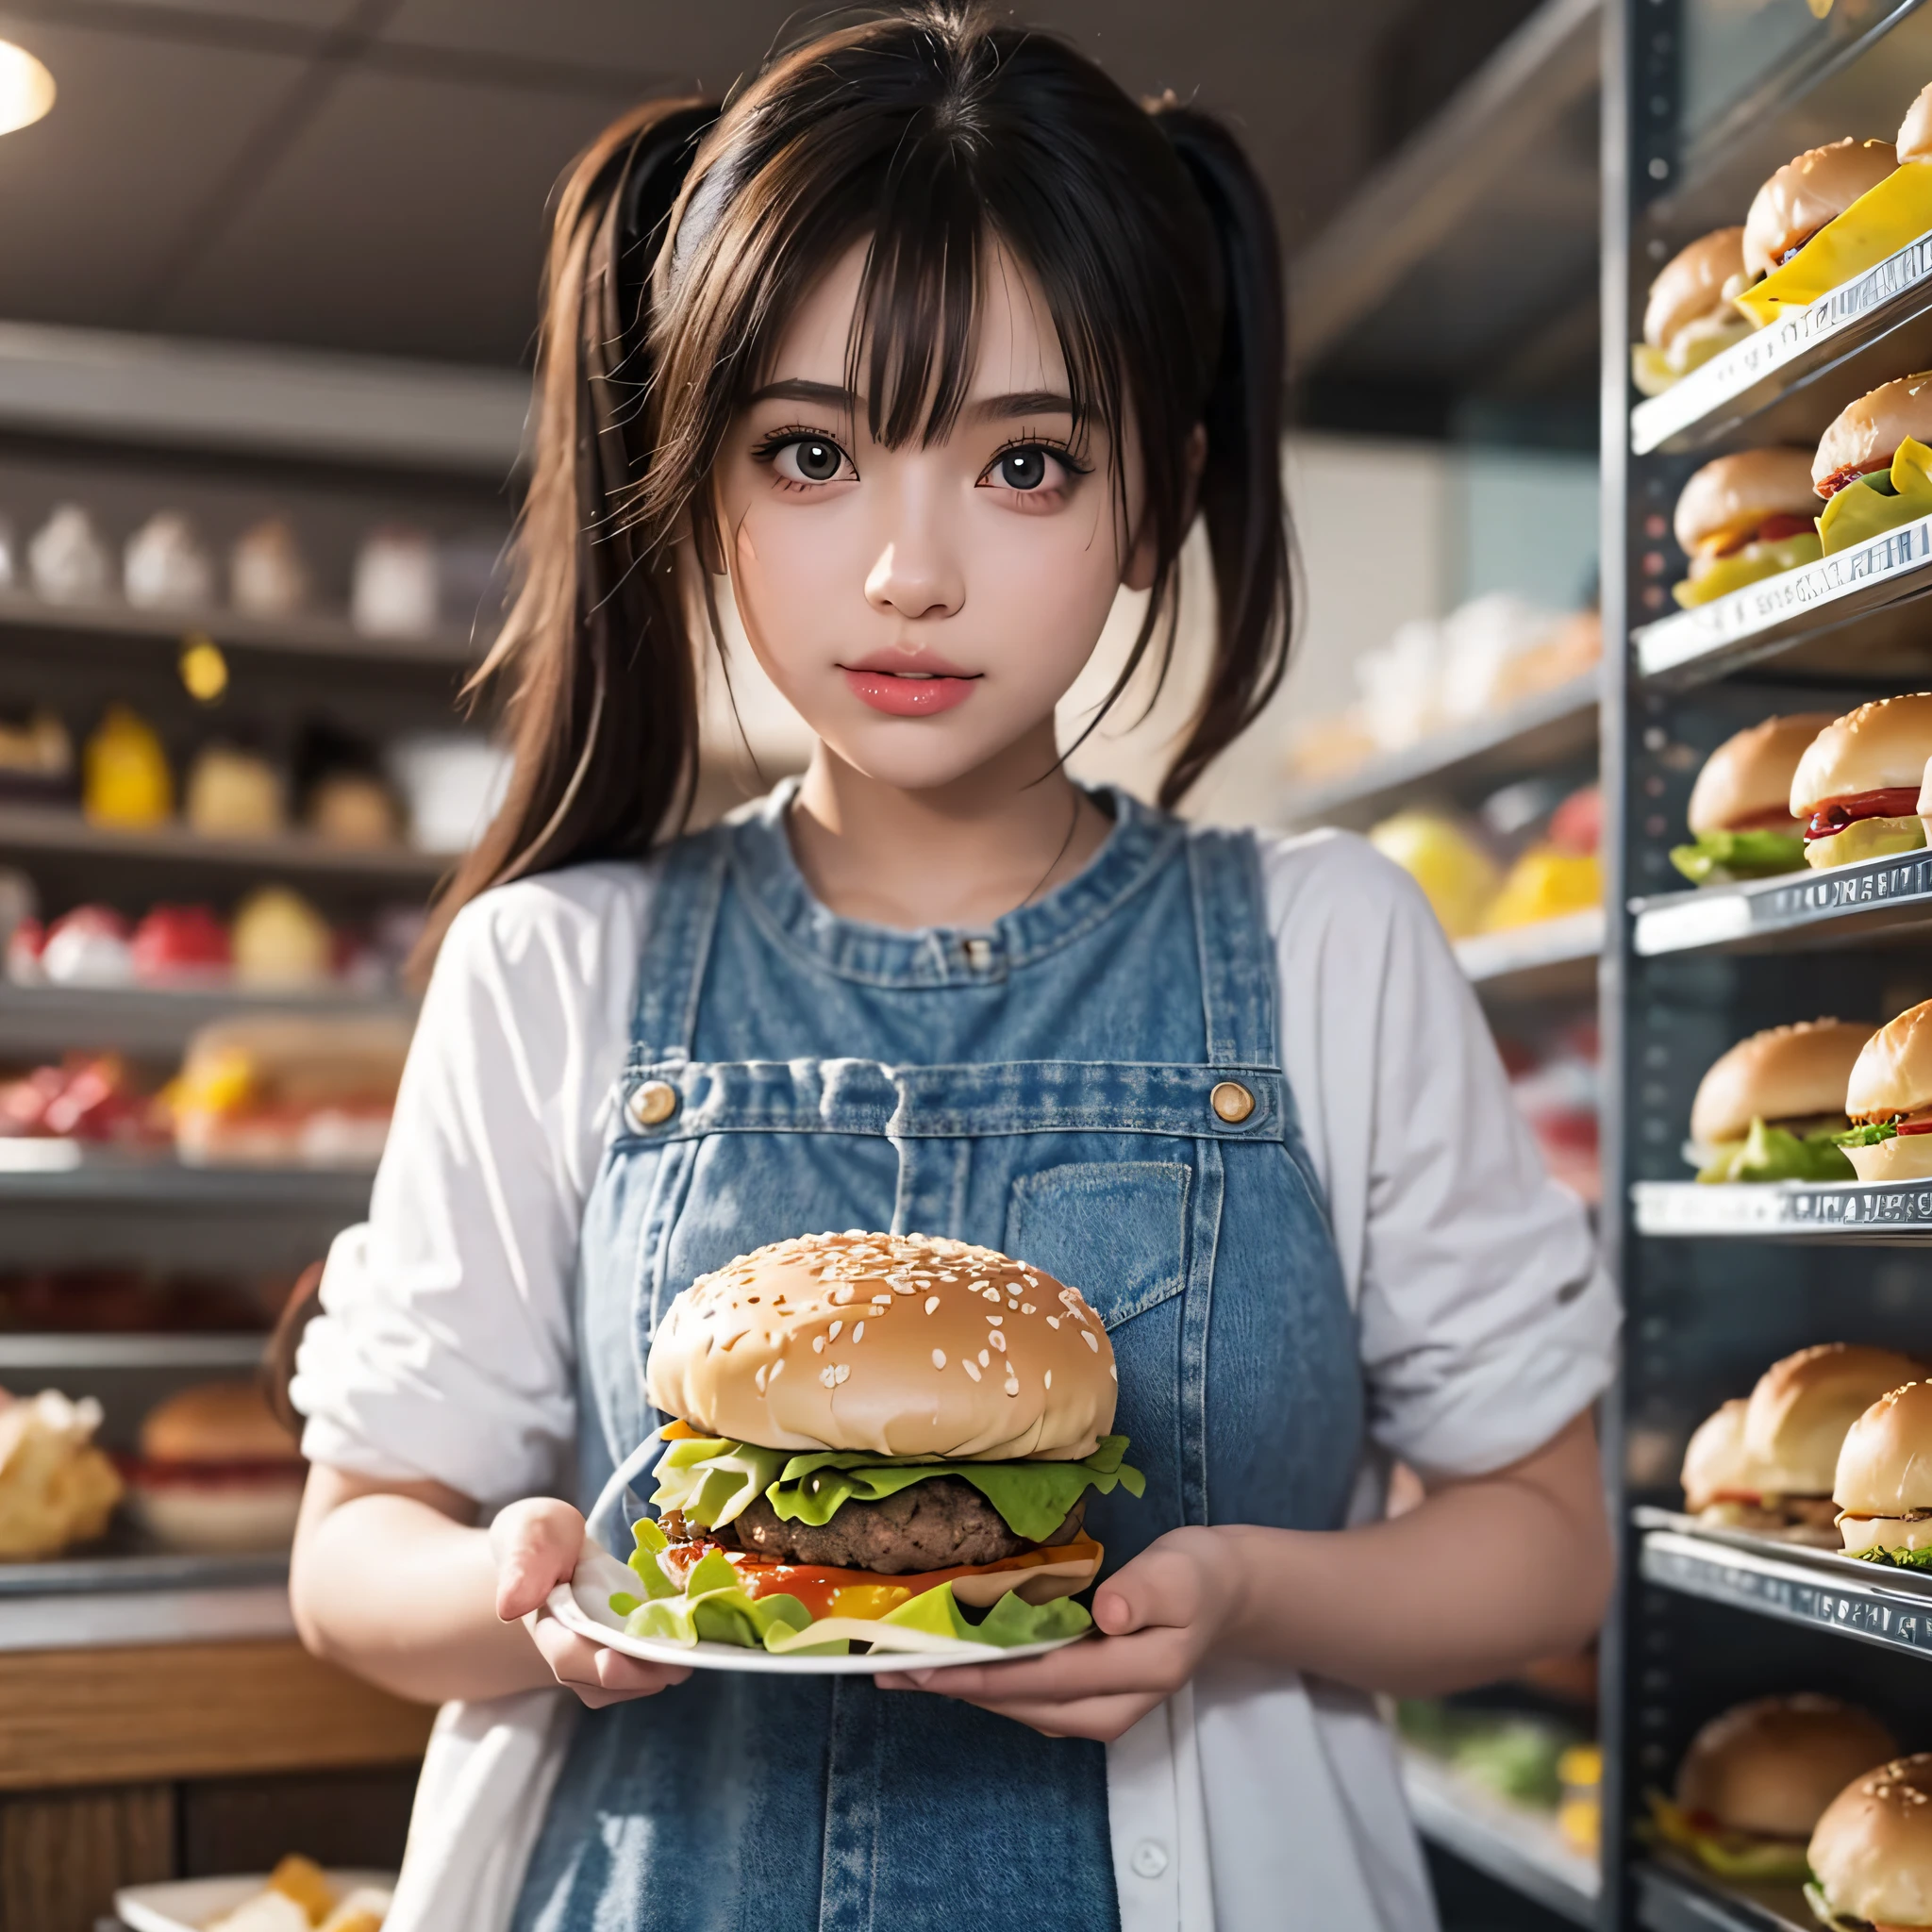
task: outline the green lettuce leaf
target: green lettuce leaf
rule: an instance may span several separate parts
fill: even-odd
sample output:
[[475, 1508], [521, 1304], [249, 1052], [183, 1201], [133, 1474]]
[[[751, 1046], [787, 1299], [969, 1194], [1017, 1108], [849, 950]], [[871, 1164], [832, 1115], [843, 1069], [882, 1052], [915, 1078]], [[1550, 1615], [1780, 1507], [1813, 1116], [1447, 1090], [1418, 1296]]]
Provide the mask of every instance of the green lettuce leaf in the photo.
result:
[[1826, 1129], [1801, 1137], [1785, 1128], [1769, 1124], [1761, 1119], [1755, 1119], [1744, 1141], [1727, 1143], [1716, 1150], [1716, 1157], [1697, 1176], [1701, 1183], [1829, 1182], [1856, 1179], [1856, 1174], [1840, 1147], [1845, 1137], [1836, 1130]]
[[790, 1453], [722, 1439], [689, 1438], [673, 1441], [653, 1471], [658, 1481], [652, 1501], [661, 1513], [675, 1509], [692, 1521], [712, 1528], [730, 1523], [776, 1479]]
[[1804, 841], [1801, 834], [1754, 830], [1741, 832], [1709, 831], [1697, 835], [1694, 843], [1674, 847], [1670, 855], [1673, 865], [1694, 884], [1700, 885], [1774, 875], [1804, 869]]
[[941, 1637], [1006, 1648], [1077, 1636], [1092, 1626], [1090, 1613], [1072, 1597], [1060, 1597], [1040, 1605], [1029, 1604], [1012, 1591], [1003, 1595], [977, 1624], [969, 1620], [956, 1600], [950, 1582], [920, 1593], [880, 1621]]
[[[625, 1610], [626, 1633], [691, 1646], [705, 1641], [748, 1648], [767, 1648], [770, 1638], [805, 1630], [812, 1621], [809, 1610], [795, 1597], [782, 1593], [753, 1598], [741, 1586], [728, 1559], [714, 1551], [697, 1563], [683, 1592], [661, 1596]], [[800, 1646], [808, 1655], [845, 1655], [849, 1646], [841, 1638], [828, 1643]], [[612, 1608], [632, 1600], [613, 1596]], [[658, 1570], [653, 1554], [649, 1567]]]
[[1898, 1136], [1896, 1125], [1890, 1123], [1874, 1123], [1855, 1127], [1836, 1136], [1839, 1146], [1873, 1146]]
[[1818, 521], [1824, 554], [1831, 555], [1932, 514], [1932, 449], [1907, 436], [1900, 445], [1889, 471], [1876, 472], [1835, 492]]
[[1888, 1567], [1920, 1570], [1932, 1570], [1932, 1548], [1910, 1551], [1874, 1549], [1857, 1553], [1858, 1560], [1863, 1560]]
[[849, 1500], [876, 1503], [922, 1481], [943, 1475], [960, 1477], [982, 1493], [1015, 1535], [1039, 1543], [1057, 1530], [1088, 1488], [1107, 1495], [1118, 1485], [1138, 1498], [1144, 1492], [1144, 1478], [1123, 1461], [1128, 1441], [1124, 1436], [1104, 1438], [1093, 1456], [1077, 1462], [1027, 1459], [1002, 1462], [936, 1461], [875, 1457], [859, 1452], [820, 1452], [792, 1457], [767, 1493], [775, 1513], [783, 1520], [823, 1525]]

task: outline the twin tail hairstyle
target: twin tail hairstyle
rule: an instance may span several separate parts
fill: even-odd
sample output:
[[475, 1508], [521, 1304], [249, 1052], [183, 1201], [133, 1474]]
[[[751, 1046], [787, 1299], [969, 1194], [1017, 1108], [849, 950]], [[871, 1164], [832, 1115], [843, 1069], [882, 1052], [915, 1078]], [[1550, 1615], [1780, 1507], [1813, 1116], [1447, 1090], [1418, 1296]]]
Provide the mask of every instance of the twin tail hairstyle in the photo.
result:
[[1108, 705], [1116, 701], [1151, 648], [1163, 679], [1174, 650], [1180, 551], [1192, 507], [1205, 517], [1217, 596], [1217, 633], [1202, 696], [1160, 787], [1174, 804], [1268, 703], [1284, 675], [1291, 630], [1290, 561], [1279, 458], [1285, 353], [1279, 248], [1266, 192], [1233, 137], [1209, 115], [1166, 99], [1143, 108], [1063, 41], [996, 21], [971, 0], [924, 0], [815, 37], [774, 59], [724, 107], [692, 98], [650, 101], [614, 122], [573, 165], [556, 193], [539, 349], [534, 467], [513, 542], [511, 607], [476, 682], [506, 699], [514, 765], [504, 805], [442, 896], [433, 932], [489, 885], [577, 861], [641, 854], [686, 823], [696, 780], [701, 648], [720, 635], [704, 555], [710, 474], [734, 414], [760, 384], [791, 318], [827, 263], [868, 242], [846, 385], [863, 397], [872, 437], [894, 448], [945, 437], [965, 400], [988, 256], [996, 242], [1038, 279], [1065, 359], [1077, 421], [1101, 425], [1117, 452], [1125, 420], [1138, 429], [1156, 571], [1146, 619]]

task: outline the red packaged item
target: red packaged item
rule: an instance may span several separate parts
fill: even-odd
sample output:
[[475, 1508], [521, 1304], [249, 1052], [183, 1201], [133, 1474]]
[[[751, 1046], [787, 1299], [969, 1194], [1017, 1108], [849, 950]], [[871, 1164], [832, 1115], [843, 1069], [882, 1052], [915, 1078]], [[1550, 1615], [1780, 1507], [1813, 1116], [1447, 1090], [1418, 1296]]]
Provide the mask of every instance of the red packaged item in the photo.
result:
[[225, 980], [232, 968], [232, 954], [227, 927], [206, 905], [175, 906], [163, 905], [153, 908], [138, 924], [131, 941], [135, 977], [143, 984], [199, 983]]

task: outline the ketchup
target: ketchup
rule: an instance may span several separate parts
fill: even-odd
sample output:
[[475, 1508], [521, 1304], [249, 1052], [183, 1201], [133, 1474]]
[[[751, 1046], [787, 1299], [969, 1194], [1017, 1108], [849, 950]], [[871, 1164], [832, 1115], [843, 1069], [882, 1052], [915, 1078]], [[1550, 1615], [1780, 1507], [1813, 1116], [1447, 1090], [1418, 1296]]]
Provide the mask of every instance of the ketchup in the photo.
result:
[[1854, 463], [1843, 466], [1814, 486], [1820, 497], [1827, 500], [1840, 491], [1860, 480], [1864, 475], [1889, 470], [1892, 458], [1887, 457], [1881, 460], [1861, 464]]
[[1918, 787], [1899, 787], [1852, 794], [1823, 807], [1810, 817], [1804, 835], [1807, 841], [1833, 836], [1857, 821], [1883, 817], [1916, 816], [1920, 792]]

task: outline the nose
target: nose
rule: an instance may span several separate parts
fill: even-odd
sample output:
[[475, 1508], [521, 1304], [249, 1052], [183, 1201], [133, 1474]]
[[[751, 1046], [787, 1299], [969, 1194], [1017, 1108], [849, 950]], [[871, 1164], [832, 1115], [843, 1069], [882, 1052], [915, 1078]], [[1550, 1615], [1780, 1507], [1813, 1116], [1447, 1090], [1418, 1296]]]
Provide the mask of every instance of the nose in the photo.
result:
[[898, 492], [891, 529], [867, 577], [864, 591], [872, 607], [908, 620], [953, 615], [962, 607], [965, 593], [964, 575], [933, 493], [912, 482]]

